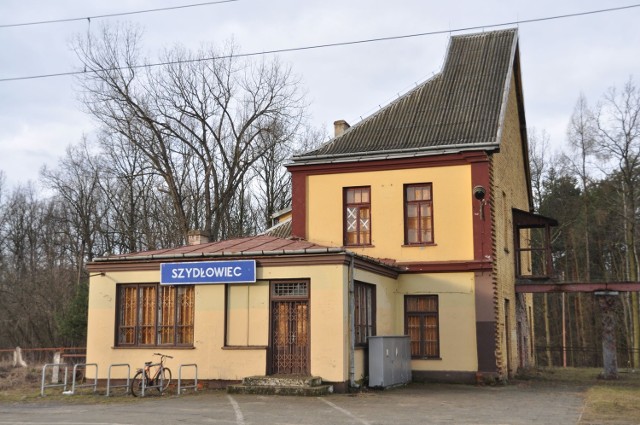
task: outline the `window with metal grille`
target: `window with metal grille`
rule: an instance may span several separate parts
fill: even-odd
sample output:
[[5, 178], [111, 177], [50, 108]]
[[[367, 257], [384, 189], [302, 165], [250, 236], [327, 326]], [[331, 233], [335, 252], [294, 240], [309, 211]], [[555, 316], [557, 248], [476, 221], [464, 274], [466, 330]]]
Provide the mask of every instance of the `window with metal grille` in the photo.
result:
[[293, 297], [297, 298], [302, 297], [308, 297], [308, 282], [292, 282], [274, 283], [272, 286], [272, 296], [279, 298], [289, 298]]
[[418, 296], [405, 296], [405, 333], [410, 336], [411, 350], [412, 358], [439, 358], [439, 330], [438, 307], [438, 295], [422, 295]]
[[433, 239], [432, 186], [429, 182], [422, 184], [417, 184], [405, 185], [405, 244], [424, 244], [433, 243]]
[[117, 327], [116, 346], [150, 346], [163, 345], [192, 346], [194, 329], [194, 286], [161, 286], [157, 284], [132, 284], [117, 286]]
[[344, 188], [344, 245], [350, 246], [359, 245], [371, 245], [371, 210], [370, 187]]
[[355, 345], [365, 346], [367, 342], [367, 337], [376, 335], [376, 309], [375, 286], [373, 285], [360, 282], [355, 282], [354, 287], [354, 294], [355, 308], [354, 312], [355, 330]]

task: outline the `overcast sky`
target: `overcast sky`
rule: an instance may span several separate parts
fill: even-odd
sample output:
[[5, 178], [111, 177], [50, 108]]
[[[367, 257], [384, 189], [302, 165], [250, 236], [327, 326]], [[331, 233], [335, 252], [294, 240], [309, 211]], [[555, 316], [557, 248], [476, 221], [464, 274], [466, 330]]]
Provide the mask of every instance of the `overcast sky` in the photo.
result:
[[[111, 18], [97, 18], [79, 21], [15, 27], [0, 27], [0, 78], [22, 77], [78, 70], [78, 62], [70, 46], [72, 39], [105, 23], [132, 22], [143, 27], [146, 56], [152, 61], [163, 47], [179, 44], [195, 49], [203, 45], [220, 44], [232, 37], [243, 52], [254, 52], [438, 31], [453, 31], [449, 33], [278, 54], [300, 78], [307, 95], [312, 123], [332, 134], [332, 122], [342, 118], [354, 124], [440, 70], [450, 35], [479, 32], [483, 29], [459, 32], [458, 29], [481, 26], [488, 30], [505, 28], [491, 25], [633, 5], [633, 0], [502, 1], [360, 0], [240, 0], [235, 2]], [[620, 87], [631, 77], [640, 84], [640, 7], [627, 10], [519, 24], [520, 49], [527, 127], [549, 132], [555, 150], [564, 144], [567, 125], [580, 92], [594, 105], [610, 86]], [[42, 165], [54, 167], [68, 145], [77, 142], [85, 135], [92, 137], [96, 124], [82, 111], [73, 77], [69, 76], [0, 82], [0, 170], [4, 172], [9, 187], [37, 180]], [[96, 1], [64, 0], [0, 0], [0, 25], [58, 19], [94, 17], [98, 15], [199, 3], [205, 0], [124, 0]]]

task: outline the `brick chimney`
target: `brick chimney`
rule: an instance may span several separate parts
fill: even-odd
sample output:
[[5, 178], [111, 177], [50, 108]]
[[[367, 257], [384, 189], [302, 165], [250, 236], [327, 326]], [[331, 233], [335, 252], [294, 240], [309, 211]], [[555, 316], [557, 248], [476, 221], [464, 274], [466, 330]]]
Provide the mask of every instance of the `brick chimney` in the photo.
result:
[[346, 130], [350, 128], [350, 125], [344, 120], [338, 120], [334, 122], [334, 137], [337, 137], [343, 134]]
[[207, 243], [209, 242], [209, 237], [207, 233], [203, 231], [199, 230], [192, 230], [188, 232], [188, 245], [197, 245]]

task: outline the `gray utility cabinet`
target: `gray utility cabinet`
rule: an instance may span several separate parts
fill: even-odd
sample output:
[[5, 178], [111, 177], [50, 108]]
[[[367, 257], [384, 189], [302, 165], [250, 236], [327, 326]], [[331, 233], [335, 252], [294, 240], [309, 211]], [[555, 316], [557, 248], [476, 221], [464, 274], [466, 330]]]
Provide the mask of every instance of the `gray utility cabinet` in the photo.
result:
[[369, 350], [369, 387], [386, 387], [408, 383], [412, 380], [411, 369], [411, 360], [410, 341], [409, 336], [373, 336], [368, 338]]

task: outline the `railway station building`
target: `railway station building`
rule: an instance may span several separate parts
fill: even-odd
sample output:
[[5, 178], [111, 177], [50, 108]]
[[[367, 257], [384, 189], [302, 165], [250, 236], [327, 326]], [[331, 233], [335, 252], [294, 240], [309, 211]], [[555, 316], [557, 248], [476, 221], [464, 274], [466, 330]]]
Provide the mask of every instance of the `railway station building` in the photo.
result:
[[292, 204], [275, 226], [262, 235], [222, 241], [209, 241], [207, 236], [195, 231], [185, 247], [101, 257], [89, 264], [90, 278], [87, 361], [100, 364], [99, 379], [106, 379], [107, 365], [118, 363], [141, 365], [157, 351], [172, 355], [174, 364], [197, 363], [199, 379], [221, 387], [250, 376], [289, 375], [315, 375], [341, 391], [367, 382], [369, 336], [409, 335], [412, 377], [419, 381], [472, 382], [506, 380], [520, 367], [533, 365], [532, 295], [515, 293], [516, 277], [546, 273], [537, 266], [537, 248], [529, 242], [527, 228], [552, 224], [552, 220], [533, 214], [517, 29], [452, 37], [442, 71], [354, 126], [337, 120], [334, 137], [316, 150], [293, 157], [288, 166], [292, 179]]

